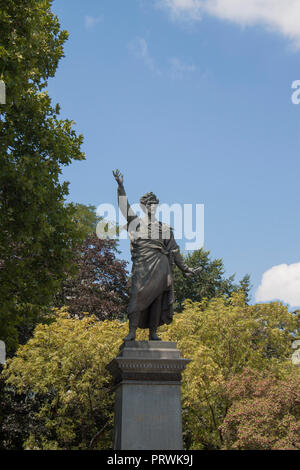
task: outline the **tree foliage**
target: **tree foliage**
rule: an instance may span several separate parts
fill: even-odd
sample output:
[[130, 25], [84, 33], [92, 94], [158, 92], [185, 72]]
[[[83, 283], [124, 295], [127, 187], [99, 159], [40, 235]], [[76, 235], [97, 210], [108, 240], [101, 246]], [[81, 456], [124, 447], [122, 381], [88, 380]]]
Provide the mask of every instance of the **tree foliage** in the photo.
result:
[[36, 433], [42, 432], [40, 422], [38, 418], [38, 413], [43, 401], [47, 400], [47, 396], [42, 398], [34, 394], [18, 394], [13, 387], [7, 386], [0, 375], [0, 450], [22, 450], [25, 438], [29, 433], [31, 429], [34, 429]]
[[253, 450], [300, 450], [300, 374], [297, 368], [286, 374], [285, 380], [280, 380], [276, 375], [246, 368], [242, 373], [235, 376], [228, 382], [227, 387], [228, 398], [232, 404], [221, 427], [226, 449]]
[[115, 241], [99, 239], [96, 235], [90, 235], [83, 242], [75, 253], [73, 261], [77, 269], [76, 274], [64, 281], [56, 299], [56, 307], [67, 306], [70, 314], [81, 319], [85, 312], [96, 316], [99, 320], [112, 319], [123, 319], [125, 315], [128, 302], [128, 280], [126, 267], [127, 263], [116, 258], [118, 253]]
[[75, 222], [78, 229], [81, 233], [83, 239], [88, 238], [87, 237], [95, 234], [96, 232], [97, 223], [102, 219], [96, 215], [96, 207], [92, 205], [86, 205], [78, 203], [71, 203], [74, 209], [73, 220]]
[[224, 447], [225, 443], [223, 434], [220, 428], [231, 404], [226, 391], [226, 384], [232, 377], [242, 372], [244, 368], [249, 367], [255, 370], [271, 370], [279, 376], [284, 376], [286, 370], [294, 367], [291, 363], [291, 343], [295, 336], [299, 334], [299, 317], [288, 312], [287, 308], [277, 303], [265, 304], [250, 306], [244, 302], [243, 293], [233, 293], [229, 304], [224, 298], [216, 298], [209, 302], [205, 301], [198, 303], [186, 302], [184, 310], [167, 329], [164, 338], [176, 341], [184, 356], [193, 359], [185, 372], [183, 392], [184, 420], [186, 446], [195, 449], [220, 449]]
[[54, 76], [59, 62], [63, 55], [63, 46], [68, 36], [67, 32], [61, 29], [57, 18], [51, 11], [52, 0], [0, 0], [0, 77], [6, 84], [7, 103], [0, 106], [0, 308], [0, 338], [5, 340], [9, 351], [13, 350], [18, 340], [18, 329], [25, 325], [36, 323], [43, 306], [47, 304], [65, 276], [70, 256], [80, 237], [72, 218], [75, 209], [64, 204], [64, 199], [68, 192], [68, 184], [59, 180], [63, 165], [69, 165], [73, 159], [84, 159], [81, 149], [82, 137], [73, 130], [73, 121], [59, 119], [60, 105], [53, 106], [45, 88], [49, 78]]
[[225, 296], [230, 297], [231, 294], [241, 289], [244, 293], [246, 301], [249, 301], [249, 293], [251, 288], [250, 283], [250, 276], [246, 274], [240, 283], [235, 283], [235, 276], [233, 275], [228, 278], [225, 277], [225, 271], [222, 259], [210, 260], [210, 252], [202, 249], [196, 250], [192, 253], [185, 256], [185, 261], [188, 266], [192, 268], [202, 267], [202, 271], [197, 278], [186, 278], [180, 269], [175, 266], [174, 273], [174, 284], [176, 308], [177, 311], [182, 311], [184, 301], [187, 299], [198, 302], [202, 301], [204, 298], [209, 299], [219, 296]]
[[91, 316], [86, 316], [81, 320], [71, 318], [63, 311], [59, 311], [55, 322], [49, 325], [38, 325], [33, 338], [24, 346], [20, 347], [17, 356], [13, 360], [11, 372], [8, 379], [8, 384], [14, 387], [19, 394], [35, 394], [44, 399], [37, 415], [39, 426], [31, 426], [27, 431], [27, 438], [24, 444], [24, 448], [49, 450], [58, 449], [73, 449], [106, 448], [111, 446], [112, 412], [113, 399], [109, 374], [105, 368], [106, 364], [116, 355], [126, 329], [126, 324], [116, 321], [106, 321], [101, 323]]
[[[290, 361], [291, 343], [299, 334], [299, 316], [289, 313], [287, 308], [277, 303], [250, 306], [245, 303], [242, 293], [235, 293], [229, 302], [222, 298], [196, 303], [187, 301], [181, 314], [175, 314], [172, 325], [160, 327], [160, 334], [164, 341], [176, 341], [184, 357], [192, 359], [183, 375], [182, 398], [185, 448], [198, 449], [222, 449], [229, 445], [227, 428], [222, 428], [233, 409], [234, 399], [228, 392], [231, 381], [246, 369], [274, 375], [281, 385], [286, 382], [286, 378], [297, 370]], [[100, 322], [87, 315], [81, 320], [71, 317], [65, 312], [61, 311], [56, 313], [56, 321], [48, 325], [38, 325], [33, 337], [26, 345], [19, 348], [17, 356], [7, 363], [3, 376], [6, 380], [6, 386], [11, 388], [18, 394], [45, 396], [45, 400], [27, 421], [33, 423], [26, 432], [24, 448], [34, 449], [66, 449], [111, 448], [113, 405], [113, 391], [108, 373], [105, 367], [116, 354], [129, 326], [117, 320]], [[146, 331], [139, 331], [138, 340], [146, 339]], [[271, 423], [280, 429], [281, 421], [274, 419]], [[265, 416], [268, 423], [268, 409]], [[277, 432], [270, 428], [270, 433]]]

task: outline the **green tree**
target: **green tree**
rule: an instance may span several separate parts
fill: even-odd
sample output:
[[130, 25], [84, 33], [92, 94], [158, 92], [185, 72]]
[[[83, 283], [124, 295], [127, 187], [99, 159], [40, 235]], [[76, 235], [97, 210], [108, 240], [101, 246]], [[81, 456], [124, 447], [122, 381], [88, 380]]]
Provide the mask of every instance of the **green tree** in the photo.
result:
[[32, 328], [38, 320], [44, 306], [48, 304], [67, 272], [71, 253], [82, 237], [72, 219], [74, 212], [72, 205], [65, 205], [64, 200], [68, 192], [68, 183], [59, 181], [62, 167], [70, 164], [73, 159], [81, 160], [85, 157], [81, 150], [82, 136], [75, 133], [72, 120], [59, 120], [60, 105], [53, 106], [45, 88], [49, 78], [54, 76], [59, 62], [63, 55], [63, 46], [69, 34], [60, 28], [58, 19], [51, 11], [52, 0], [0, 0], [0, 78], [6, 83], [7, 103], [0, 106], [0, 310], [0, 338], [5, 341], [9, 352], [13, 351], [18, 342], [20, 331]]
[[[35, 408], [28, 416], [23, 434], [24, 447], [32, 449], [107, 449], [112, 447], [111, 437], [113, 422], [113, 388], [106, 366], [116, 354], [129, 325], [116, 320], [100, 322], [88, 315], [81, 320], [72, 317], [63, 311], [58, 311], [54, 322], [49, 325], [38, 325], [33, 337], [26, 345], [19, 348], [17, 356], [7, 363], [2, 377], [6, 379], [6, 386], [17, 395], [38, 396], [40, 401], [32, 404]], [[172, 325], [160, 327], [160, 336], [166, 341], [176, 341], [183, 356], [192, 359], [183, 375], [182, 398], [185, 448], [198, 449], [226, 449], [227, 438], [226, 431], [222, 427], [233, 403], [228, 393], [228, 383], [248, 368], [266, 374], [273, 374], [279, 380], [286, 381], [296, 369], [291, 362], [291, 343], [299, 334], [300, 316], [289, 313], [287, 308], [277, 303], [250, 306], [245, 303], [242, 293], [235, 293], [229, 302], [222, 298], [196, 303], [187, 301], [181, 314], [175, 314]], [[139, 330], [137, 340], [145, 340], [148, 332]], [[2, 428], [8, 429], [8, 417], [2, 421]], [[18, 436], [20, 424], [10, 431]], [[14, 442], [15, 438], [6, 434], [6, 441]], [[272, 420], [271, 425], [280, 425], [280, 420]], [[269, 428], [270, 434], [274, 433], [274, 429]]]
[[[24, 448], [49, 450], [62, 449], [72, 450], [77, 449], [104, 449], [111, 448], [111, 434], [113, 423], [113, 393], [110, 375], [105, 367], [116, 354], [126, 332], [127, 325], [118, 321], [110, 321], [100, 322], [94, 317], [87, 315], [81, 320], [69, 317], [65, 310], [56, 312], [56, 321], [48, 325], [38, 325], [33, 336], [26, 345], [20, 347], [17, 355], [11, 364], [7, 386], [13, 388], [17, 394], [29, 397], [34, 395], [40, 398], [40, 406], [37, 412], [27, 413], [28, 419], [23, 434]], [[3, 419], [2, 428], [7, 428], [8, 419]]]
[[288, 373], [296, 368], [291, 362], [291, 342], [299, 335], [300, 317], [289, 312], [287, 308], [279, 303], [261, 304], [250, 306], [245, 303], [243, 293], [234, 293], [229, 302], [224, 298], [216, 298], [209, 301], [196, 302], [186, 301], [183, 312], [175, 316], [175, 320], [168, 328], [164, 327], [165, 333], [162, 337], [166, 340], [176, 341], [179, 348], [184, 356], [193, 359], [184, 374], [183, 399], [185, 440], [187, 448], [198, 449], [224, 449], [225, 441], [221, 427], [231, 405], [227, 390], [227, 384], [236, 374], [240, 374], [246, 368], [273, 373], [280, 379], [285, 380]]
[[249, 293], [251, 288], [250, 283], [250, 276], [246, 274], [240, 283], [235, 283], [235, 276], [233, 275], [228, 278], [225, 277], [225, 271], [222, 259], [210, 260], [210, 252], [201, 249], [196, 250], [192, 253], [185, 256], [185, 261], [188, 266], [192, 268], [202, 267], [202, 272], [195, 278], [187, 278], [181, 270], [176, 267], [174, 269], [174, 280], [175, 302], [175, 307], [176, 311], [182, 311], [184, 301], [187, 299], [198, 302], [205, 298], [210, 299], [219, 296], [224, 296], [228, 297], [239, 290], [243, 290], [247, 302], [249, 299]]
[[93, 235], [95, 235], [96, 231], [97, 223], [102, 219], [96, 215], [96, 207], [92, 205], [86, 205], [78, 203], [74, 203], [76, 204], [72, 204], [74, 211], [73, 220], [76, 224], [78, 228], [81, 232], [83, 238]]
[[[40, 426], [40, 421], [38, 418], [38, 413], [42, 403], [49, 399], [47, 396], [41, 397], [35, 394], [18, 394], [13, 387], [6, 385], [0, 375], [0, 450], [22, 450], [25, 438], [29, 433], [29, 429], [35, 429], [37, 433]], [[0, 366], [1, 372], [2, 370], [2, 366]]]

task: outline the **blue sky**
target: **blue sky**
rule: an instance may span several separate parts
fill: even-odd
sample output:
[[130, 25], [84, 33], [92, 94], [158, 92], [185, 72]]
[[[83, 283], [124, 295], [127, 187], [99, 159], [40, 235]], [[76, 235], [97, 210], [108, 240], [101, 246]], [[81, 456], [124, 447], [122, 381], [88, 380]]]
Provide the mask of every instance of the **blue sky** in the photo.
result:
[[[62, 105], [62, 116], [76, 120], [76, 129], [84, 135], [85, 162], [75, 162], [64, 170], [63, 178], [70, 182], [70, 201], [96, 205], [116, 202], [116, 187], [111, 170], [118, 167], [125, 175], [125, 184], [130, 200], [136, 202], [146, 191], [154, 191], [164, 203], [205, 203], [205, 249], [210, 250], [213, 257], [222, 257], [228, 274], [236, 273], [238, 279], [249, 272], [254, 286], [253, 297], [261, 283], [257, 300], [264, 301], [279, 298], [295, 307], [300, 305], [300, 278], [299, 245], [300, 238], [299, 195], [300, 107], [292, 103], [292, 82], [300, 78], [300, 12], [298, 7], [298, 26], [294, 26], [295, 0], [288, 0], [279, 6], [278, 0], [251, 1], [223, 0], [147, 0], [100, 0], [60, 0], [54, 2], [53, 10], [59, 17], [62, 27], [69, 31], [70, 37], [56, 75], [49, 83], [49, 95]], [[128, 241], [121, 241], [123, 257], [129, 259]], [[267, 7], [273, 4], [274, 10], [262, 9], [264, 1]]]

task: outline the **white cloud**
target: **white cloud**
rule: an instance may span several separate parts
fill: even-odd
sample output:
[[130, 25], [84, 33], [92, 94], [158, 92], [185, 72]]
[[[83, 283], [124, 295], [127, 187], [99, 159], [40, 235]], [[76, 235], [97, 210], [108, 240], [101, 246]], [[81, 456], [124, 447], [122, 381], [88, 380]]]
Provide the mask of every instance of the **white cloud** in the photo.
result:
[[154, 60], [149, 54], [148, 45], [145, 39], [143, 38], [137, 38], [130, 42], [128, 47], [130, 52], [137, 58], [143, 61], [143, 62], [154, 74], [158, 75], [162, 74], [161, 73]]
[[295, 45], [300, 48], [300, 0], [156, 0], [156, 4], [161, 7], [166, 8], [174, 18], [189, 18], [193, 20], [200, 20], [203, 14], [207, 14], [242, 25], [262, 25], [268, 29], [279, 33], [292, 40]]
[[192, 19], [196, 20], [200, 19], [203, 11], [203, 0], [156, 0], [156, 4], [160, 7], [165, 8], [170, 12], [173, 18], [183, 17]]
[[97, 24], [101, 23], [103, 19], [102, 18], [101, 16], [97, 17], [93, 17], [93, 16], [86, 15], [84, 19], [84, 24], [86, 29], [88, 30], [92, 30]]
[[175, 57], [168, 59], [168, 67], [163, 70], [163, 71], [157, 66], [156, 62], [150, 54], [147, 42], [144, 38], [136, 38], [128, 44], [128, 48], [131, 54], [143, 62], [146, 67], [151, 70], [152, 73], [156, 75], [161, 75], [165, 74], [170, 76], [173, 79], [180, 79], [184, 77], [187, 73], [190, 73], [196, 70], [196, 66], [193, 64], [188, 64], [184, 62], [179, 58]]
[[172, 57], [174, 58], [169, 59], [170, 71], [171, 77], [174, 79], [183, 78], [183, 76], [196, 70], [196, 66], [193, 64], [187, 64], [183, 62], [183, 61], [176, 57]]
[[297, 263], [289, 265], [284, 264], [273, 267], [264, 273], [259, 287], [256, 292], [256, 301], [261, 302], [275, 300], [280, 300], [290, 305], [291, 308], [300, 306], [300, 263]]

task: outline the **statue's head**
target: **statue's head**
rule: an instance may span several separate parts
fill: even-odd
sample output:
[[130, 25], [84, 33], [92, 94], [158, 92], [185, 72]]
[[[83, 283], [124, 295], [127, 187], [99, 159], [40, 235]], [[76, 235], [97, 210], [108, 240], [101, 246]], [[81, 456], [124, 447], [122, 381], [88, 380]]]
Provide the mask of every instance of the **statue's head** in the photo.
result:
[[142, 210], [150, 217], [150, 216], [154, 217], [159, 203], [159, 201], [155, 194], [151, 192], [149, 192], [140, 198], [140, 202]]

